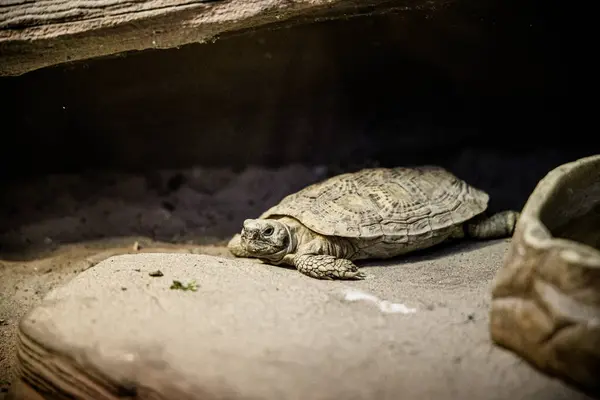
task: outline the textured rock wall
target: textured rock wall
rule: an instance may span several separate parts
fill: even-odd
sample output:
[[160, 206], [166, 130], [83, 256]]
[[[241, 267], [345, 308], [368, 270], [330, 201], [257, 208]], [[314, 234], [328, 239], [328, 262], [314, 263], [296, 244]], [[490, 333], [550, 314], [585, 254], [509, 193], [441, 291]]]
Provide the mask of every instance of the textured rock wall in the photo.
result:
[[207, 0], [186, 1], [182, 0], [143, 0], [139, 1], [85, 0], [6, 1], [0, 8], [0, 75], [17, 75], [46, 66], [120, 53], [126, 51], [175, 47], [191, 43], [210, 40], [221, 34], [252, 28], [275, 22], [309, 22], [319, 18], [332, 18], [397, 8], [431, 8], [435, 5], [442, 5], [444, 1], [403, 0], [399, 1], [372, 0], [368, 1], [336, 0]]

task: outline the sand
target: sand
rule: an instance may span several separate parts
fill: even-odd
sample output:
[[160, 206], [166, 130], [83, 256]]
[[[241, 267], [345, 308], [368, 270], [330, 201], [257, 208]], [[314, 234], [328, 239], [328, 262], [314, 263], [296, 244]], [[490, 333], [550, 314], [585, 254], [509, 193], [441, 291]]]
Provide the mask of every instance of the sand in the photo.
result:
[[[4, 214], [0, 224], [0, 384], [5, 395], [14, 374], [15, 338], [17, 324], [26, 312], [39, 305], [49, 292], [92, 270], [97, 263], [113, 255], [128, 253], [177, 252], [231, 257], [224, 246], [228, 238], [239, 229], [243, 218], [255, 216], [287, 194], [324, 177], [339, 172], [334, 169], [293, 165], [281, 169], [251, 168], [242, 171], [197, 168], [177, 171], [160, 171], [148, 174], [105, 174], [55, 175], [13, 185], [1, 199]], [[437, 351], [411, 357], [410, 363], [426, 363], [414, 367], [426, 372], [431, 365], [454, 360], [451, 364], [444, 364], [438, 377], [425, 385], [433, 385], [430, 392], [423, 392], [424, 382], [415, 379], [414, 395], [442, 393], [448, 387], [458, 387], [451, 372], [455, 370], [479, 371], [479, 362], [488, 381], [479, 380], [473, 392], [483, 399], [490, 388], [502, 388], [508, 381], [513, 382], [505, 390], [513, 397], [554, 393], [555, 397], [539, 398], [574, 398], [575, 393], [557, 381], [539, 375], [523, 362], [509, 353], [491, 346], [487, 332], [488, 291], [492, 278], [502, 260], [508, 242], [495, 241], [485, 244], [467, 243], [444, 247], [385, 263], [371, 263], [367, 270], [375, 279], [360, 283], [355, 287], [385, 299], [400, 295], [408, 306], [432, 312], [428, 325], [413, 325], [406, 342], [417, 343], [436, 332], [447, 339], [436, 337]], [[306, 279], [293, 271], [272, 267], [277, 274], [292, 274], [288, 279]], [[464, 385], [469, 374], [463, 372]], [[424, 352], [429, 347], [420, 343]]]

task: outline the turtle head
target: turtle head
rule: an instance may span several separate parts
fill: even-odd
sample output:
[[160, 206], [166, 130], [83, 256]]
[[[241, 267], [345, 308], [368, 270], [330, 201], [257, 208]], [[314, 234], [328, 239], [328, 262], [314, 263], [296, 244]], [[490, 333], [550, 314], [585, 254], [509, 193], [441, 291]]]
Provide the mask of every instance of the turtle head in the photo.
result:
[[273, 262], [280, 262], [286, 254], [288, 254], [291, 250], [292, 239], [290, 230], [285, 224], [276, 220], [264, 219], [246, 219], [243, 224], [243, 228], [241, 234], [241, 245], [251, 256]]

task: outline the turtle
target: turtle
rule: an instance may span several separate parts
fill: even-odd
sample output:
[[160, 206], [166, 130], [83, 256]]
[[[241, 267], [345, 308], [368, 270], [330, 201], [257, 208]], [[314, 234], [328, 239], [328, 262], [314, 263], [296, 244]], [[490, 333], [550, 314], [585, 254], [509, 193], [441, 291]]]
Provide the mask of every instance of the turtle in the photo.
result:
[[446, 241], [468, 237], [476, 239], [490, 239], [512, 236], [520, 212], [511, 210], [501, 211], [492, 215], [485, 214], [490, 196], [482, 190], [470, 185], [441, 166], [425, 166], [385, 168], [366, 168], [359, 171], [337, 175], [308, 186], [286, 197], [255, 219], [245, 219], [241, 233], [235, 234], [228, 244], [229, 251], [236, 257], [257, 258], [268, 264], [293, 266], [301, 273], [313, 278], [331, 280], [360, 280], [367, 277], [353, 261], [371, 259], [385, 259], [428, 248]]

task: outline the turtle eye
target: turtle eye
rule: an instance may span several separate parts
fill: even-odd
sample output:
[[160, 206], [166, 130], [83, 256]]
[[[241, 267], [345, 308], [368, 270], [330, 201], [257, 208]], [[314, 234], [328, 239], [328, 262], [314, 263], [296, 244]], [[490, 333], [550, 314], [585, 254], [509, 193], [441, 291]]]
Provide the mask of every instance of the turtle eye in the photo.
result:
[[272, 235], [274, 231], [273, 227], [267, 227], [267, 228], [263, 230], [263, 236], [265, 236], [267, 237]]

